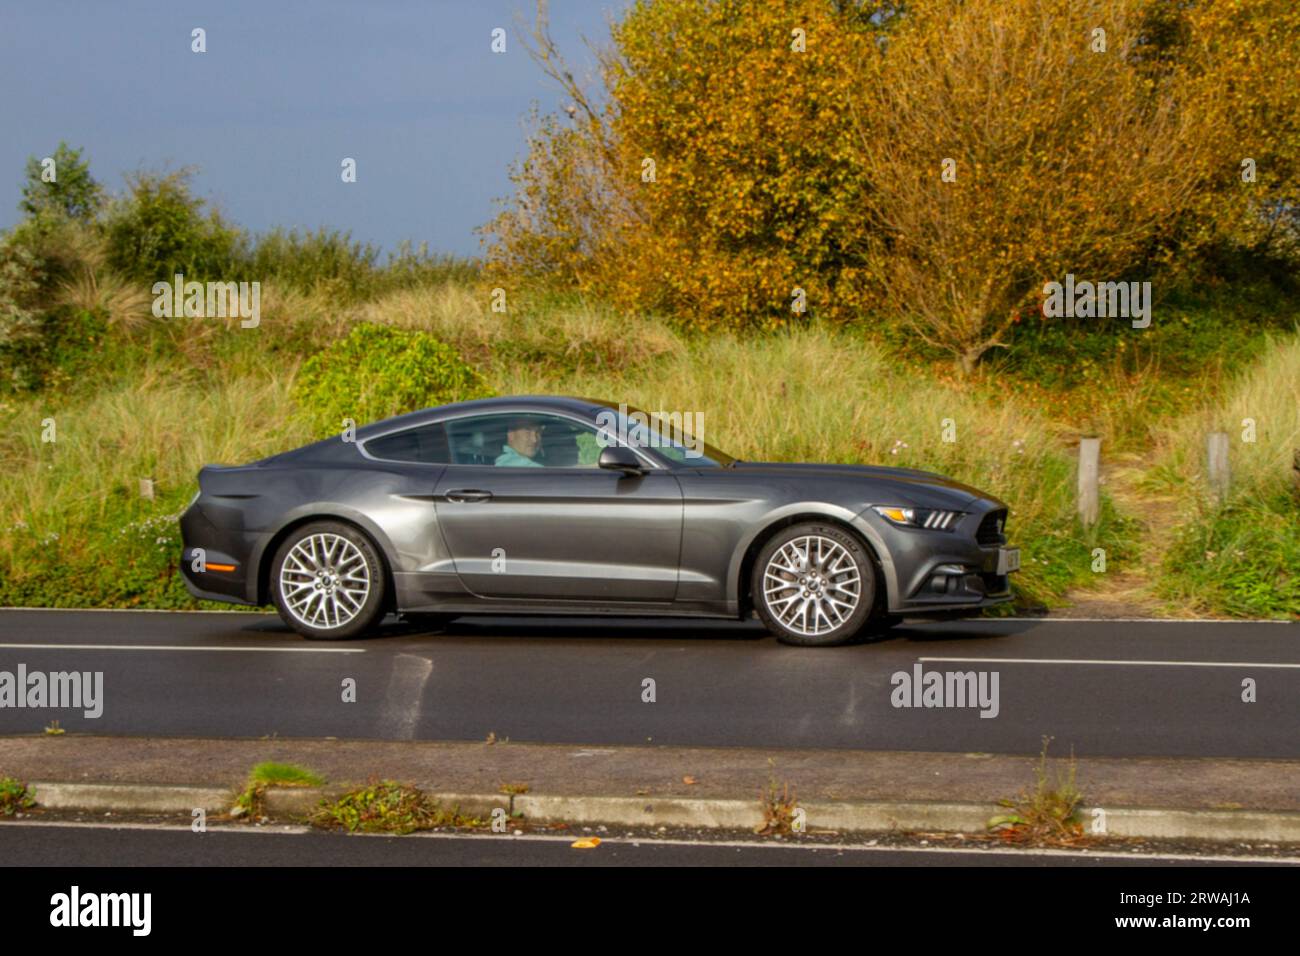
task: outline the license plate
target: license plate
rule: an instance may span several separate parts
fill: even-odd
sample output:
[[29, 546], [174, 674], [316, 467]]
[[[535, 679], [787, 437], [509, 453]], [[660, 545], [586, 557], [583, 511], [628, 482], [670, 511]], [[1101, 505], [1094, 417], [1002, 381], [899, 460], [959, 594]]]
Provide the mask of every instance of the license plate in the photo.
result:
[[1016, 548], [999, 549], [997, 572], [998, 575], [1005, 575], [1020, 569], [1020, 549]]

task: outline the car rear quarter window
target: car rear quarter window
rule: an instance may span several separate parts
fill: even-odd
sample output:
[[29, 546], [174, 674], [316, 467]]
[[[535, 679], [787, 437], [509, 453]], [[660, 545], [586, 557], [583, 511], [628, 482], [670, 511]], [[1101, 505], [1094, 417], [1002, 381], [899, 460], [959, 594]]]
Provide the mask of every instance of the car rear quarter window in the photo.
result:
[[446, 464], [450, 461], [446, 431], [440, 422], [386, 435], [365, 441], [365, 450], [371, 457], [384, 460], [436, 464]]

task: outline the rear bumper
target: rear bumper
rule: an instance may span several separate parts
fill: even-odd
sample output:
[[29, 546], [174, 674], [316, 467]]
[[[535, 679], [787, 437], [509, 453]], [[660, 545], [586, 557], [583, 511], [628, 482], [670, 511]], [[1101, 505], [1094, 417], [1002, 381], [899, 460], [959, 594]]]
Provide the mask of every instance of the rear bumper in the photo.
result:
[[[183, 568], [182, 573], [182, 578], [187, 591], [197, 599], [219, 602], [233, 603], [253, 606], [255, 602], [243, 595], [241, 586], [241, 593], [233, 594], [223, 590], [210, 590], [205, 588], [196, 580], [196, 576], [184, 569], [184, 563], [189, 563], [191, 552], [187, 549], [182, 555]], [[210, 575], [216, 574], [209, 571]]]
[[182, 549], [179, 569], [184, 585], [190, 594], [199, 599], [248, 605], [257, 604], [257, 586], [255, 562], [252, 557], [256, 550], [255, 542], [262, 537], [219, 529], [204, 514], [196, 502], [180, 518]]

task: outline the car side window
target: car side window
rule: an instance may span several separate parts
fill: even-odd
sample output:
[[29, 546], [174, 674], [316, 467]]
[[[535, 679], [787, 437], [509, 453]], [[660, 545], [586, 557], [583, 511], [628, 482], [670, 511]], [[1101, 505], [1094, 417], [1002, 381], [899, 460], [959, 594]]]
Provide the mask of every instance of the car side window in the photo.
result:
[[365, 448], [368, 454], [377, 459], [432, 464], [448, 464], [450, 459], [446, 432], [441, 422], [410, 429], [366, 441]]
[[596, 427], [560, 416], [526, 412], [522, 413], [502, 413], [456, 419], [446, 422], [451, 464], [525, 468], [597, 468], [601, 449]]

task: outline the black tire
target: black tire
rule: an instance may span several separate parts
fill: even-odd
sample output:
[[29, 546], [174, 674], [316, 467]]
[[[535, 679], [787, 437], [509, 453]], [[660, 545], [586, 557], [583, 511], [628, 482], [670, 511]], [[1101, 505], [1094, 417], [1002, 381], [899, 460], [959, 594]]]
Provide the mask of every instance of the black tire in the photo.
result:
[[[387, 594], [387, 581], [384, 566], [372, 541], [356, 527], [337, 521], [318, 521], [295, 529], [278, 548], [272, 562], [269, 586], [273, 601], [283, 621], [296, 632], [307, 638], [328, 640], [353, 638], [363, 634], [383, 617]], [[297, 569], [307, 566], [294, 549], [300, 545], [309, 550], [318, 544], [326, 546], [345, 540], [355, 551], [336, 544], [335, 558], [342, 556], [344, 564], [339, 568], [332, 568], [323, 546], [315, 550], [329, 570], [344, 571], [348, 576], [334, 579], [335, 593], [312, 585], [318, 604], [308, 606], [308, 612], [285, 596], [285, 587], [296, 580], [304, 583], [312, 580], [310, 573]], [[360, 593], [357, 582], [363, 564], [366, 582], [364, 598], [348, 597]], [[329, 624], [331, 598], [341, 624]], [[295, 555], [288, 574], [285, 567], [291, 554]], [[352, 615], [343, 621], [340, 606]], [[317, 620], [323, 609], [324, 621]], [[317, 613], [309, 613], [314, 606]]]
[[[836, 525], [810, 522], [789, 527], [778, 532], [759, 551], [751, 576], [750, 593], [757, 614], [769, 631], [781, 642], [799, 646], [833, 646], [849, 643], [857, 637], [869, 619], [875, 604], [876, 588], [875, 562], [868, 550], [855, 535]], [[807, 579], [798, 575], [798, 562], [787, 564], [790, 552], [782, 554], [781, 567], [772, 566], [772, 577], [768, 577], [769, 565], [790, 544], [796, 551], [810, 552], [812, 560]], [[835, 605], [847, 605], [851, 586], [850, 570], [856, 573], [856, 601], [850, 610]], [[825, 556], [822, 568], [818, 567], [816, 541], [823, 542], [820, 553]], [[782, 589], [780, 582], [789, 580], [789, 586]], [[787, 572], [786, 567], [797, 569], [794, 574]], [[765, 582], [774, 590], [769, 595]]]

